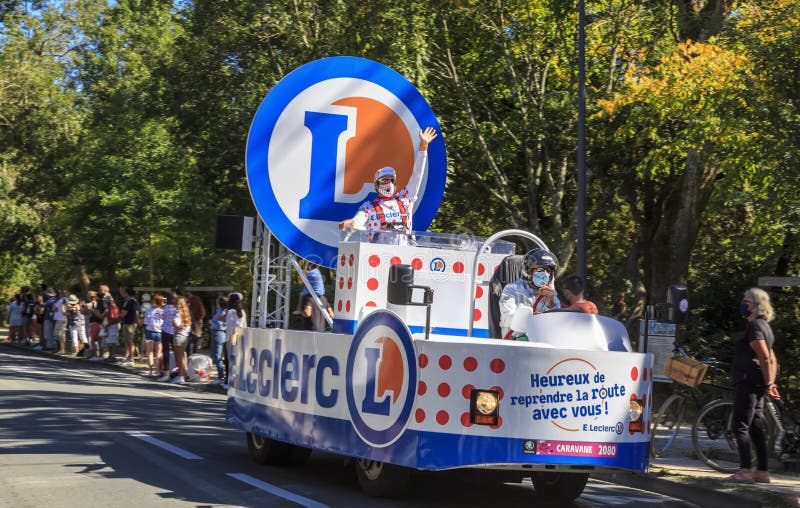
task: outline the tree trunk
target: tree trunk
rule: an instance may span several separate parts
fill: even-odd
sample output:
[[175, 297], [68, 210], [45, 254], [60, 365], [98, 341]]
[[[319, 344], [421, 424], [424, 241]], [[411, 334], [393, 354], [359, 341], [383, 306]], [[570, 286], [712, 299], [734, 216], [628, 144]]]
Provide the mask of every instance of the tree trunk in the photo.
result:
[[80, 290], [82, 295], [87, 295], [88, 291], [91, 284], [91, 280], [87, 272], [85, 263], [81, 260], [77, 265], [77, 272], [78, 282], [80, 286]]
[[713, 191], [717, 173], [717, 168], [704, 165], [701, 151], [691, 148], [686, 155], [686, 167], [679, 186], [675, 186], [666, 199], [670, 203], [662, 208], [667, 212], [659, 220], [650, 249], [651, 266], [649, 292], [651, 304], [666, 301], [667, 287], [672, 284], [686, 284], [690, 257], [699, 230], [701, 218]]

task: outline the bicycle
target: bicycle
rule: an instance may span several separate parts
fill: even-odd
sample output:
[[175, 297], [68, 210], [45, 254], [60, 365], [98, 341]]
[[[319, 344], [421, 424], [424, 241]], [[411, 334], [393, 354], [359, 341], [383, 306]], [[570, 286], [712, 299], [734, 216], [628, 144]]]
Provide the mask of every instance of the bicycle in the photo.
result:
[[[687, 385], [676, 381], [674, 386], [675, 393], [671, 394], [661, 405], [653, 418], [651, 431], [650, 450], [653, 457], [661, 457], [673, 443], [677, 437], [684, 420], [690, 401], [694, 404], [694, 408], [700, 408], [707, 399], [701, 396], [700, 391], [697, 387]], [[721, 366], [722, 364], [714, 359], [701, 361], [716, 373], [725, 374], [725, 370]], [[708, 383], [703, 383], [707, 387], [720, 390], [728, 390], [728, 388]], [[682, 348], [676, 348], [673, 352], [691, 358]]]
[[[707, 465], [713, 469], [725, 473], [735, 473], [739, 468], [739, 454], [733, 427], [733, 399], [723, 398], [709, 402], [700, 411], [692, 429], [692, 439], [693, 447], [699, 458]], [[784, 427], [781, 414], [775, 402], [766, 397], [764, 415], [766, 420], [767, 436], [767, 448], [768, 458], [780, 458], [780, 442], [787, 434]], [[751, 451], [755, 464], [755, 449]]]

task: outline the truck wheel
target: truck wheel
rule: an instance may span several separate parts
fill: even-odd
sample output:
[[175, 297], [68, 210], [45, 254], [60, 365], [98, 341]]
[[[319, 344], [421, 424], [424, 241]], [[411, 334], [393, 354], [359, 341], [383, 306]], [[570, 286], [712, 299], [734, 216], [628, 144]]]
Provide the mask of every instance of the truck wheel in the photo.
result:
[[289, 458], [289, 464], [292, 466], [300, 467], [305, 465], [309, 458], [311, 454], [311, 450], [312, 449], [295, 445], [287, 445], [290, 447]]
[[250, 457], [259, 464], [282, 465], [289, 464], [292, 451], [289, 444], [278, 441], [256, 434], [247, 432], [247, 438], [248, 452]]
[[356, 473], [359, 485], [366, 494], [376, 497], [392, 497], [401, 493], [407, 485], [411, 470], [407, 468], [386, 463], [364, 459], [357, 459], [355, 462]]
[[549, 472], [535, 472], [532, 477], [532, 482], [535, 488], [537, 495], [548, 501], [569, 502], [579, 497], [582, 493], [585, 487], [589, 477], [589, 473], [571, 473]]

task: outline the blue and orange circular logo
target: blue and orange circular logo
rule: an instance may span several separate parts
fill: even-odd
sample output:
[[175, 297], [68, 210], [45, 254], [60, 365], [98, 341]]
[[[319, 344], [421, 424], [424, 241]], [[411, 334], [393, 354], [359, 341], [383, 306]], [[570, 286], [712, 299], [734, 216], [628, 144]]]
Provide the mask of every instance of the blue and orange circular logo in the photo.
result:
[[417, 380], [416, 357], [411, 333], [403, 321], [391, 311], [378, 310], [371, 313], [361, 321], [356, 331], [348, 354], [345, 379], [347, 404], [353, 427], [365, 442], [375, 447], [385, 447], [395, 442], [404, 432], [409, 422], [415, 399]]
[[[338, 222], [353, 216], [362, 202], [374, 198], [373, 177], [377, 169], [391, 165], [396, 171], [398, 188], [404, 187], [411, 177], [419, 141], [419, 131], [429, 126], [440, 132], [439, 124], [429, 105], [417, 89], [397, 72], [377, 62], [357, 57], [332, 57], [311, 62], [289, 73], [271, 90], [258, 108], [248, 135], [246, 158], [247, 177], [251, 195], [259, 214], [275, 237], [292, 251], [307, 260], [329, 267], [335, 267], [339, 237]], [[446, 173], [446, 158], [443, 138], [439, 136], [428, 148], [428, 167], [413, 213], [413, 223], [416, 230], [425, 230], [433, 220], [444, 192]]]

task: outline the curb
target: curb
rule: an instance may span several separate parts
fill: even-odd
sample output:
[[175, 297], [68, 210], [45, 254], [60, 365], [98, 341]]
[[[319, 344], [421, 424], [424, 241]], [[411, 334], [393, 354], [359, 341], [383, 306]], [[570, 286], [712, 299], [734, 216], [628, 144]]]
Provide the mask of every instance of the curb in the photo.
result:
[[641, 474], [619, 471], [621, 472], [593, 473], [592, 478], [633, 488], [657, 493], [690, 502], [704, 508], [730, 508], [734, 506], [738, 508], [759, 508], [764, 505], [761, 500], [744, 495], [725, 492], [688, 483], [663, 479], [647, 474]]
[[160, 385], [181, 387], [199, 392], [214, 392], [224, 395], [228, 392], [219, 385], [208, 383], [197, 383], [187, 382], [180, 385], [174, 385], [170, 383], [160, 383], [135, 369], [112, 362], [102, 361], [91, 361], [85, 358], [81, 358], [67, 355], [60, 355], [47, 351], [35, 350], [25, 345], [2, 342], [0, 346], [28, 352], [39, 356], [43, 356], [70, 363], [75, 363], [95, 369], [115, 370], [116, 371], [130, 373], [151, 381]]

